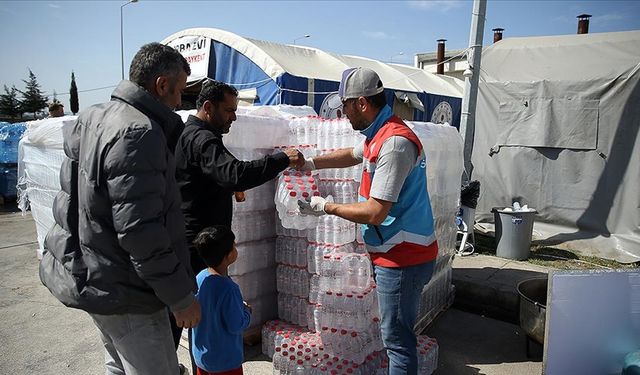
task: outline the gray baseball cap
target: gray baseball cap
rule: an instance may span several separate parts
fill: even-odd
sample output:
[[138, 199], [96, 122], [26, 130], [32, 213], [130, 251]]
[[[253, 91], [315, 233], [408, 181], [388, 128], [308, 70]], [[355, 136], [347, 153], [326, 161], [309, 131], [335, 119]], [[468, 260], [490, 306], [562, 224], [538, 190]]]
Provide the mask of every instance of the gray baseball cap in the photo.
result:
[[377, 73], [369, 68], [358, 67], [348, 69], [343, 72], [338, 91], [341, 100], [363, 97], [369, 97], [383, 92], [384, 88], [381, 80]]

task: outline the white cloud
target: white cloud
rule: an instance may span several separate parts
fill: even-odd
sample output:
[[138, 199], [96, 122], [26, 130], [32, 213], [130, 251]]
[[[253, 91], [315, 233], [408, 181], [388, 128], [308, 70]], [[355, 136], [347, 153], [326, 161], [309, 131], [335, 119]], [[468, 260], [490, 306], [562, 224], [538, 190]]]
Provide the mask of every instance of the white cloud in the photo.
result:
[[420, 1], [410, 1], [408, 2], [411, 7], [416, 9], [427, 10], [435, 10], [439, 11], [444, 12], [461, 7], [463, 4], [463, 0], [424, 0]]
[[363, 35], [368, 38], [380, 40], [389, 40], [394, 39], [394, 37], [384, 32], [380, 31], [362, 31], [362, 35]]
[[51, 8], [57, 9], [61, 8], [61, 6], [57, 4], [51, 4], [51, 3], [47, 5]]

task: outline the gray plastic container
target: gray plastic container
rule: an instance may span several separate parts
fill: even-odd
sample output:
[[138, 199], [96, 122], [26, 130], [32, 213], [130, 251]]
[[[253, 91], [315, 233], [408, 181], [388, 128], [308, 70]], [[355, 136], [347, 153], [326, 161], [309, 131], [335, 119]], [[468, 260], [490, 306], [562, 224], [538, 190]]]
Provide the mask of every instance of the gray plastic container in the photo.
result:
[[497, 242], [496, 255], [499, 257], [517, 260], [524, 260], [528, 258], [530, 254], [530, 248], [534, 221], [537, 211], [533, 210], [527, 211], [506, 211], [502, 208], [493, 208], [495, 226], [496, 244]]

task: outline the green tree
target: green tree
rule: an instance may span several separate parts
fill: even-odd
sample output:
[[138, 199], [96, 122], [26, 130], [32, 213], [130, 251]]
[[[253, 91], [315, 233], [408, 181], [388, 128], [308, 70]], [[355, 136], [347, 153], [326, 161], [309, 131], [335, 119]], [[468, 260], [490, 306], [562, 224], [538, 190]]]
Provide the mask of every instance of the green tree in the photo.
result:
[[74, 72], [72, 71], [71, 79], [70, 94], [70, 107], [71, 111], [74, 115], [79, 112], [79, 107], [78, 92], [75, 80]]
[[19, 91], [22, 95], [21, 106], [23, 112], [33, 113], [34, 117], [38, 112], [47, 107], [47, 103], [48, 99], [41, 90], [36, 77], [34, 73], [29, 69], [29, 78], [26, 80], [22, 80], [25, 84], [25, 91]]
[[10, 90], [5, 84], [4, 87], [5, 94], [0, 94], [0, 113], [4, 114], [13, 118], [19, 115], [22, 118], [21, 104], [17, 96], [18, 92], [15, 86], [12, 86]]

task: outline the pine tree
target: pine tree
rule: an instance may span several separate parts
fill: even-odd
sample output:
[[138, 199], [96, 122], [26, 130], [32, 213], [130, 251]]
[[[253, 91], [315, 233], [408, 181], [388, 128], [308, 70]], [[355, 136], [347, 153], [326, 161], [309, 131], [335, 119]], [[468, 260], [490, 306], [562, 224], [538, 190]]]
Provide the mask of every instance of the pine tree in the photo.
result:
[[0, 94], [0, 113], [4, 114], [13, 118], [19, 115], [22, 117], [21, 105], [20, 101], [17, 96], [18, 92], [15, 86], [12, 86], [10, 90], [5, 84], [4, 86], [5, 94]]
[[47, 107], [47, 103], [48, 99], [41, 90], [36, 78], [35, 74], [29, 69], [29, 78], [26, 80], [22, 80], [25, 84], [25, 91], [20, 91], [22, 98], [21, 102], [22, 112], [34, 113], [34, 116], [43, 109]]
[[74, 115], [79, 112], [79, 107], [78, 92], [75, 80], [74, 72], [72, 71], [71, 79], [70, 94], [70, 107], [71, 111]]

